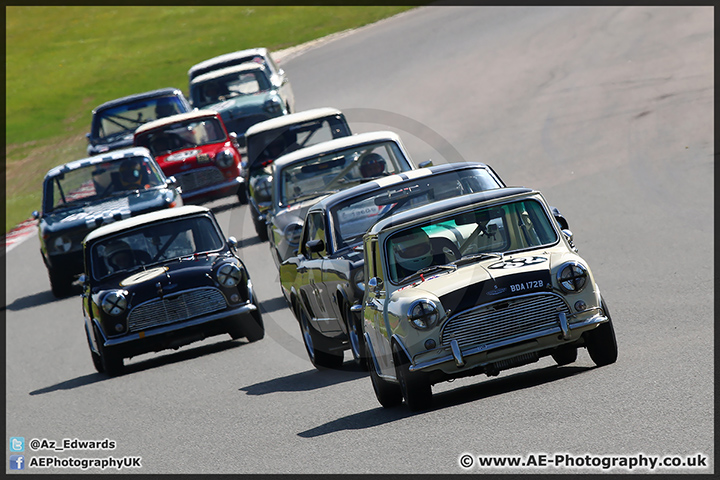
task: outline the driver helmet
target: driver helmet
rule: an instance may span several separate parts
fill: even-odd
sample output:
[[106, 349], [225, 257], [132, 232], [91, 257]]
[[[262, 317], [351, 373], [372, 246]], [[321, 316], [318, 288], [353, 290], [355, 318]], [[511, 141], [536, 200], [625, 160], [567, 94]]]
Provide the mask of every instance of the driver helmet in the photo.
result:
[[399, 265], [409, 272], [414, 272], [431, 265], [433, 258], [430, 240], [427, 234], [423, 230], [418, 228], [394, 241], [393, 246], [396, 260]]
[[160, 100], [156, 105], [155, 111], [156, 115], [156, 119], [158, 119], [170, 116], [176, 114], [176, 109], [172, 102], [168, 101]]
[[366, 178], [376, 177], [382, 175], [385, 169], [385, 162], [384, 158], [380, 155], [376, 153], [370, 153], [364, 157], [361, 161], [360, 170], [361, 175]]
[[116, 241], [105, 247], [104, 255], [108, 264], [112, 269], [114, 271], [118, 271], [127, 269], [133, 266], [135, 262], [134, 261], [132, 249], [126, 241]]
[[141, 186], [143, 177], [142, 172], [143, 166], [141, 161], [136, 158], [131, 158], [123, 161], [119, 169], [121, 186], [125, 188], [137, 188]]

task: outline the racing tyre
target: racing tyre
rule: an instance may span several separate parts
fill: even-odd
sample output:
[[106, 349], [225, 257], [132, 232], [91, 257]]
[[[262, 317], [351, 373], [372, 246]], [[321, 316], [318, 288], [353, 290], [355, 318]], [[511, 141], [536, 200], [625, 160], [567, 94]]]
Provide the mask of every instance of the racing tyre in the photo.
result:
[[600, 325], [593, 330], [587, 333], [586, 346], [589, 354], [594, 363], [598, 366], [605, 366], [614, 363], [617, 359], [618, 349], [614, 329], [609, 311], [603, 299], [601, 305], [605, 313], [608, 318], [607, 322]]
[[552, 357], [556, 362], [559, 366], [567, 365], [576, 361], [577, 357], [577, 348], [570, 346], [560, 346], [552, 353]]
[[431, 386], [426, 374], [423, 372], [409, 372], [410, 362], [404, 352], [399, 348], [397, 344], [393, 344], [393, 357], [395, 361], [396, 372], [403, 398], [409, 409], [414, 412], [426, 409], [430, 406], [432, 398], [432, 393]]
[[91, 356], [94, 367], [98, 373], [103, 373], [104, 369], [101, 358], [97, 353], [93, 352], [92, 348], [90, 347], [91, 343], [89, 336], [86, 329], [86, 335]]
[[368, 370], [368, 358], [366, 354], [366, 350], [362, 327], [358, 318], [350, 309], [350, 305], [346, 303], [345, 306], [345, 319], [351, 351], [354, 362], [361, 370], [366, 371]]
[[257, 310], [253, 311], [250, 316], [251, 318], [246, 320], [245, 325], [245, 335], [249, 343], [255, 342], [264, 338], [264, 334], [265, 332], [261, 312], [256, 300], [252, 300]]
[[343, 360], [342, 350], [339, 354], [322, 351], [320, 347], [322, 340], [310, 322], [302, 307], [298, 307], [300, 312], [300, 323], [304, 344], [310, 360], [313, 365], [319, 369], [338, 369], [342, 366]]
[[73, 277], [59, 272], [51, 268], [48, 269], [48, 274], [53, 295], [57, 298], [63, 298], [72, 294], [72, 285]]
[[241, 185], [237, 193], [238, 200], [240, 204], [246, 204], [248, 203], [247, 190], [244, 185]]
[[114, 349], [105, 347], [102, 342], [102, 336], [95, 326], [95, 334], [98, 341], [98, 347], [101, 364], [104, 371], [108, 376], [112, 377], [120, 375], [122, 372], [124, 367], [123, 362], [123, 357], [117, 353]]
[[369, 346], [365, 345], [365, 354], [372, 384], [376, 396], [380, 404], [385, 408], [389, 408], [397, 406], [401, 404], [403, 399], [402, 392], [399, 385], [386, 381], [379, 376], [369, 350]]
[[268, 241], [269, 237], [268, 238], [267, 227], [265, 223], [257, 219], [258, 218], [253, 214], [253, 224], [258, 237], [262, 242]]

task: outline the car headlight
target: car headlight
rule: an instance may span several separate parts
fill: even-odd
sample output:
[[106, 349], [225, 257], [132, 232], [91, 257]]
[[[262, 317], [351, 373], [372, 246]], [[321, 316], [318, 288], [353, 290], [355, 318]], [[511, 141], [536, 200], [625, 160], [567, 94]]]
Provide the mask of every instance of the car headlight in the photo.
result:
[[289, 245], [293, 246], [297, 246], [300, 240], [301, 234], [302, 234], [303, 224], [295, 222], [286, 226], [283, 233], [286, 240]]
[[53, 246], [56, 251], [64, 253], [68, 252], [72, 247], [72, 241], [67, 235], [63, 235], [56, 238], [53, 243]]
[[258, 201], [270, 201], [272, 192], [271, 177], [263, 176], [258, 178], [254, 186], [254, 193], [256, 196]]
[[226, 168], [230, 166], [234, 163], [234, 156], [231, 150], [226, 149], [221, 151], [217, 154], [215, 158], [215, 162], [218, 166], [222, 168]]
[[557, 279], [559, 285], [562, 290], [567, 293], [577, 293], [583, 290], [587, 283], [588, 275], [587, 269], [582, 264], [575, 262], [570, 262], [565, 264], [558, 270]]
[[407, 314], [410, 324], [415, 328], [421, 330], [426, 330], [436, 325], [440, 317], [440, 313], [434, 302], [426, 299], [420, 299], [412, 303], [409, 308]]
[[364, 269], [361, 267], [354, 272], [352, 276], [352, 280], [356, 288], [363, 292], [365, 291], [364, 273]]
[[267, 100], [264, 104], [263, 108], [268, 112], [273, 114], [278, 113], [282, 111], [282, 102], [277, 96], [273, 96]]
[[125, 296], [125, 292], [120, 290], [109, 291], [102, 299], [101, 306], [105, 313], [115, 316], [120, 315], [126, 311], [127, 307], [127, 300]]
[[241, 279], [242, 275], [240, 268], [236, 265], [232, 263], [226, 263], [219, 268], [217, 272], [217, 279], [220, 284], [225, 287], [234, 287], [238, 285]]

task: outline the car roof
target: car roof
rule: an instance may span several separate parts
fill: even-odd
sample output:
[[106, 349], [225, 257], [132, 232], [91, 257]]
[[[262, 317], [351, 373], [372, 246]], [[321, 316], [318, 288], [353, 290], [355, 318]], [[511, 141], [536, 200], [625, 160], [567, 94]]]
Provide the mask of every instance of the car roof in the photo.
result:
[[298, 124], [317, 119], [331, 116], [342, 115], [341, 111], [335, 108], [327, 107], [312, 109], [281, 116], [258, 123], [248, 128], [245, 134], [246, 138], [252, 135], [259, 133], [284, 127], [294, 124]]
[[159, 89], [150, 91], [131, 95], [119, 98], [103, 103], [95, 108], [92, 113], [95, 114], [99, 111], [127, 103], [130, 103], [139, 100], [172, 95], [184, 96], [181, 90], [173, 87]]
[[169, 208], [140, 215], [99, 227], [88, 234], [83, 241], [83, 243], [88, 243], [122, 231], [128, 230], [136, 227], [164, 220], [205, 213], [210, 212], [209, 208], [195, 205], [189, 205], [180, 207]]
[[216, 111], [207, 109], [203, 110], [194, 110], [189, 112], [173, 115], [149, 122], [138, 127], [135, 132], [137, 134], [168, 124], [206, 117], [210, 116], [215, 117], [219, 115]]
[[149, 150], [144, 147], [132, 147], [124, 149], [115, 150], [94, 156], [72, 161], [65, 164], [54, 167], [48, 171], [45, 177], [50, 177], [73, 170], [91, 165], [118, 160], [129, 157], [143, 156], [151, 159], [153, 158]]
[[188, 71], [188, 75], [191, 76], [194, 71], [209, 67], [215, 64], [220, 63], [242, 57], [255, 55], [268, 56], [269, 53], [266, 47], [257, 47], [224, 54], [205, 60], [192, 66]]
[[538, 192], [532, 189], [523, 187], [506, 187], [463, 195], [444, 200], [442, 200], [408, 210], [379, 221], [370, 228], [367, 233], [372, 235], [376, 235], [383, 230], [425, 219], [437, 214], [481, 202], [499, 200], [512, 197], [518, 195], [537, 194]]
[[465, 163], [457, 163], [437, 165], [404, 172], [399, 172], [396, 174], [369, 181], [365, 183], [348, 188], [326, 197], [322, 200], [314, 205], [310, 210], [326, 210], [349, 199], [362, 196], [370, 192], [383, 190], [389, 187], [399, 185], [403, 183], [410, 183], [415, 182], [420, 179], [449, 172], [457, 172], [461, 171], [481, 168], [486, 169], [490, 169], [486, 164], [478, 162], [469, 162]]
[[399, 135], [393, 132], [387, 131], [378, 131], [352, 135], [322, 142], [311, 146], [299, 149], [287, 154], [283, 155], [273, 162], [274, 169], [281, 169], [287, 165], [302, 160], [337, 151], [342, 150], [356, 146], [362, 146], [367, 144], [385, 141], [392, 141], [397, 143], [401, 143]]
[[228, 67], [217, 70], [213, 70], [196, 77], [191, 81], [191, 85], [193, 85], [224, 76], [233, 73], [239, 73], [245, 71], [249, 71], [258, 70], [265, 71], [267, 70], [265, 66], [261, 64], [253, 62], [240, 63], [241, 64]]

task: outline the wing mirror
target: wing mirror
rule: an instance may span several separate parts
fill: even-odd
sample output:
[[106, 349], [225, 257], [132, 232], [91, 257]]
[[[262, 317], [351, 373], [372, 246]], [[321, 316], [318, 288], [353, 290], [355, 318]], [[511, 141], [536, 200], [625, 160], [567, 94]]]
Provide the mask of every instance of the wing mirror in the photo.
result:
[[430, 158], [429, 160], [423, 162], [418, 165], [418, 168], [426, 168], [432, 166], [433, 166], [433, 162]]
[[234, 250], [236, 250], [238, 246], [238, 242], [236, 238], [234, 236], [230, 236], [229, 238], [228, 236], [227, 242], [230, 248]]
[[383, 280], [377, 277], [372, 277], [368, 282], [368, 284], [367, 284], [369, 292], [373, 293], [377, 293], [382, 290], [383, 286]]
[[318, 253], [324, 250], [325, 246], [324, 245], [324, 241], [321, 239], [314, 239], [316, 240], [311, 240], [307, 242], [305, 246], [307, 251], [313, 253]]

